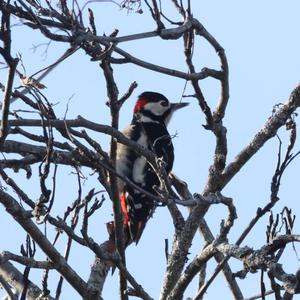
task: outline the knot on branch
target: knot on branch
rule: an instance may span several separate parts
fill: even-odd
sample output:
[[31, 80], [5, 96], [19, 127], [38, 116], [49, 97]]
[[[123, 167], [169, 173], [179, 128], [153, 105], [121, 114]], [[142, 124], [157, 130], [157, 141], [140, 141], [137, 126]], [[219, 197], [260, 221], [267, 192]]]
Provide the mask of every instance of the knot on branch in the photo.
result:
[[198, 205], [202, 205], [201, 204], [205, 205], [209, 205], [222, 203], [226, 205], [231, 205], [233, 200], [232, 198], [227, 197], [223, 196], [220, 192], [214, 192], [216, 193], [212, 193], [206, 196], [196, 193], [193, 195], [195, 200], [196, 200]]
[[189, 19], [187, 19], [184, 23], [184, 24], [178, 27], [169, 29], [165, 29], [163, 23], [162, 26], [164, 27], [160, 27], [157, 31], [159, 35], [162, 39], [168, 40], [172, 39], [175, 40], [179, 39], [182, 35], [191, 29], [192, 29], [193, 25], [193, 21]]
[[259, 269], [266, 270], [268, 266], [270, 263], [274, 263], [273, 259], [268, 255], [266, 255], [260, 251], [252, 251], [252, 253], [248, 255], [247, 255], [243, 258], [243, 262], [245, 270], [250, 271], [248, 272], [254, 273]]

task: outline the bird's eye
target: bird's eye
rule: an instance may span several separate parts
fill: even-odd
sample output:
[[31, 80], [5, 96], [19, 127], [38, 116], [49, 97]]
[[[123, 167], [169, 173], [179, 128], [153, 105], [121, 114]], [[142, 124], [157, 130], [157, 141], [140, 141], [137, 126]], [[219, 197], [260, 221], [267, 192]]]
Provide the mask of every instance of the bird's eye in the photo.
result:
[[168, 102], [165, 100], [161, 100], [163, 101], [160, 101], [161, 106], [167, 107], [168, 106]]

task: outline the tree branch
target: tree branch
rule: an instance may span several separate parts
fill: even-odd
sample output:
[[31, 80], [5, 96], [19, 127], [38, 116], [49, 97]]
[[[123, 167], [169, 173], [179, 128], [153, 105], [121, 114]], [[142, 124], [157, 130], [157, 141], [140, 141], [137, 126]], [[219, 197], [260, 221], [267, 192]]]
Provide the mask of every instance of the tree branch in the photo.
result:
[[8, 296], [9, 297], [4, 299], [13, 300], [18, 300], [18, 295], [17, 295], [13, 292], [11, 287], [7, 282], [5, 278], [0, 275], [0, 286], [4, 289]]
[[8, 251], [3, 251], [5, 252], [0, 253], [0, 260], [1, 262], [5, 262], [11, 260], [19, 263], [25, 266], [27, 266], [31, 268], [44, 269], [53, 269], [56, 267], [55, 265], [48, 261], [37, 261], [32, 258], [27, 257], [23, 256], [17, 255]]
[[13, 83], [17, 65], [19, 60], [15, 58], [12, 58], [11, 53], [11, 36], [10, 19], [10, 15], [5, 8], [6, 4], [2, 2], [0, 4], [0, 8], [2, 12], [1, 25], [1, 38], [5, 47], [0, 48], [0, 53], [5, 60], [9, 68], [8, 71], [8, 76], [6, 86], [5, 84], [4, 99], [2, 105], [2, 118], [0, 130], [0, 149], [8, 133], [8, 117], [9, 113], [10, 101], [12, 90]]
[[73, 269], [69, 266], [65, 260], [60, 254], [46, 238], [40, 231], [36, 225], [28, 218], [28, 214], [18, 203], [15, 199], [8, 194], [1, 190], [0, 191], [0, 201], [5, 207], [7, 211], [24, 229], [35, 241], [49, 258], [57, 265], [57, 269], [66, 279], [79, 294], [86, 299], [95, 299], [94, 296], [98, 292], [89, 290], [87, 285]]
[[[272, 138], [276, 133], [278, 129], [286, 123], [288, 119], [300, 105], [300, 85], [298, 85], [291, 94], [287, 103], [281, 107], [279, 109], [272, 117], [270, 117], [264, 126], [245, 149], [237, 156], [233, 162], [226, 167], [222, 173], [220, 178], [210, 176], [205, 188], [204, 195], [208, 193], [212, 193], [216, 191], [221, 191], [226, 185], [258, 150], [263, 146], [265, 142]], [[191, 242], [196, 232], [199, 223], [207, 212], [209, 206], [198, 205], [193, 209], [186, 222], [182, 232], [172, 251], [168, 265], [169, 272], [167, 272], [165, 276], [164, 285], [162, 290], [161, 299], [165, 299], [166, 295], [170, 292], [173, 287], [174, 282], [177, 282], [184, 265], [188, 250], [191, 246]]]
[[[234, 176], [248, 161], [268, 140], [275, 136], [279, 128], [286, 124], [287, 121], [300, 105], [300, 84], [298, 84], [292, 92], [287, 102], [282, 106], [278, 110], [274, 115], [270, 117], [259, 132], [255, 136], [251, 141], [235, 158], [224, 170], [220, 179], [220, 182], [218, 183], [216, 188], [219, 190], [223, 188]], [[210, 189], [210, 182], [208, 182], [206, 189]]]
[[[139, 144], [129, 139], [125, 136], [119, 131], [112, 127], [111, 126], [98, 124], [87, 120], [80, 116], [78, 116], [77, 119], [69, 120], [47, 120], [47, 126], [51, 126], [58, 129], [65, 129], [66, 126], [72, 128], [82, 127], [88, 129], [106, 134], [111, 136], [115, 138], [119, 142], [130, 147], [140, 155], [144, 156], [152, 165], [155, 165], [155, 155], [149, 150], [145, 148]], [[42, 127], [43, 125], [42, 120], [33, 120], [9, 120], [9, 126], [30, 127]]]
[[[4, 278], [9, 285], [13, 286], [16, 291], [18, 294], [22, 294], [22, 292], [24, 288], [25, 283], [24, 282], [23, 274], [9, 262], [0, 259], [0, 276]], [[27, 295], [26, 295], [28, 300], [36, 300], [43, 293], [41, 289], [29, 280], [27, 287]], [[49, 295], [49, 297], [48, 295], [49, 300], [54, 300], [54, 298]]]

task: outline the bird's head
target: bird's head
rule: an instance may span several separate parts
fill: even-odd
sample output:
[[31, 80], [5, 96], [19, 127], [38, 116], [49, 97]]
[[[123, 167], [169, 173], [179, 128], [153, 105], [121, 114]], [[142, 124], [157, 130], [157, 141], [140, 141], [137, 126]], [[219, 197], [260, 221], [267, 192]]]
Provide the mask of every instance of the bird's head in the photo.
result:
[[143, 122], [163, 122], [167, 125], [175, 111], [188, 105], [188, 103], [181, 102], [179, 103], [172, 103], [163, 95], [159, 93], [153, 92], [143, 92], [138, 98], [134, 108], [134, 119], [139, 120]]

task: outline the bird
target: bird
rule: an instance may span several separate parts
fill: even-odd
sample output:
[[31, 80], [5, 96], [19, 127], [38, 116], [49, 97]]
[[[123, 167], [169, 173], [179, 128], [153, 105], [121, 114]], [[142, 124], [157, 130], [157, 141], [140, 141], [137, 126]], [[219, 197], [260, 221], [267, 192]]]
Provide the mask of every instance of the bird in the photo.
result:
[[[134, 242], [138, 243], [148, 220], [153, 214], [158, 203], [148, 194], [157, 195], [155, 188], [160, 186], [160, 181], [153, 167], [147, 162], [146, 158], [136, 153], [133, 149], [126, 145], [119, 143], [117, 144], [116, 167], [116, 171], [120, 176], [118, 183], [119, 198], [123, 216], [125, 247]], [[139, 95], [133, 110], [133, 117], [131, 123], [121, 132], [128, 138], [136, 142], [146, 148], [154, 152], [155, 155], [164, 162], [165, 170], [168, 175], [171, 172], [174, 160], [174, 148], [172, 143], [172, 139], [167, 129], [167, 127], [174, 112], [188, 105], [186, 102], [171, 103], [162, 93], [146, 91]], [[138, 190], [129, 183], [122, 180], [125, 177], [142, 189]], [[146, 191], [147, 195], [140, 190]]]

